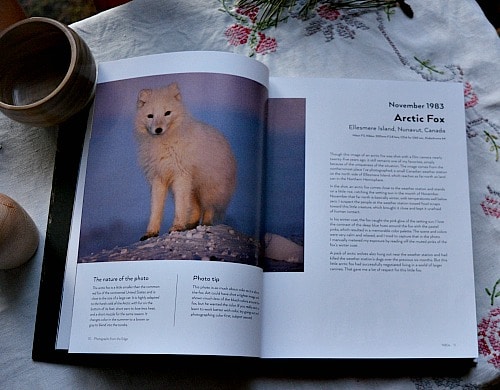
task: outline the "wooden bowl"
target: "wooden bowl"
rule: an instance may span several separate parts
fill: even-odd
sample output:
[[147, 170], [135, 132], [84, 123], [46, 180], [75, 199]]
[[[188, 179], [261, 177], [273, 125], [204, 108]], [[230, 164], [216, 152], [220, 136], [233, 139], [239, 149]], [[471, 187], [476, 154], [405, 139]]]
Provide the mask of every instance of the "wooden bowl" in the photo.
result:
[[85, 107], [93, 96], [96, 82], [96, 64], [89, 47], [71, 28], [53, 19], [41, 17], [32, 17], [17, 22], [0, 33], [0, 111], [13, 120], [38, 127], [49, 127], [65, 121]]
[[4, 194], [0, 194], [0, 269], [9, 269], [19, 266], [29, 260], [35, 253], [39, 243], [39, 234], [35, 223], [25, 210], [18, 203], [8, 196]]

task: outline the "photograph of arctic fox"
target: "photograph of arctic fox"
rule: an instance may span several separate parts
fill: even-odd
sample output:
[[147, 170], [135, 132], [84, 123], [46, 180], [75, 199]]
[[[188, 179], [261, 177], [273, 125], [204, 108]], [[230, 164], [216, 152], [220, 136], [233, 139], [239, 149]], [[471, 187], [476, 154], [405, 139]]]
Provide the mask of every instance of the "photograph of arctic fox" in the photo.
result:
[[[295, 99], [270, 102], [264, 86], [249, 79], [224, 74], [200, 73], [184, 73], [135, 78], [98, 84], [88, 152], [78, 254], [78, 262], [178, 259], [229, 261], [262, 266], [266, 244], [275, 258], [269, 259], [263, 267], [269, 271], [303, 271], [304, 201], [304, 140], [305, 104]], [[280, 109], [273, 116], [274, 130], [266, 127], [268, 105]], [[266, 151], [266, 147], [287, 149], [277, 153]]]

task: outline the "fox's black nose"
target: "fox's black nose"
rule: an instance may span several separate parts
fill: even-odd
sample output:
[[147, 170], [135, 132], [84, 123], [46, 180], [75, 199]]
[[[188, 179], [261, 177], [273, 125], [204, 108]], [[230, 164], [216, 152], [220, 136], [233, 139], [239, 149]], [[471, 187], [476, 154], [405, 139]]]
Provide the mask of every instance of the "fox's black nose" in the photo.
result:
[[163, 131], [164, 130], [160, 127], [159, 127], [154, 130], [155, 134], [161, 134]]

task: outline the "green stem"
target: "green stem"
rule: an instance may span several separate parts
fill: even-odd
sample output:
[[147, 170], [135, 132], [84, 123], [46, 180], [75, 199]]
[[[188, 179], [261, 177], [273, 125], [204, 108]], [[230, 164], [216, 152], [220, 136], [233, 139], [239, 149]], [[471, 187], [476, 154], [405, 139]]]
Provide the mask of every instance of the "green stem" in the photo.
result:
[[492, 144], [491, 150], [495, 150], [496, 156], [496, 160], [498, 163], [500, 156], [500, 146], [494, 141], [498, 138], [496, 136], [492, 135], [488, 132], [485, 130], [484, 129], [484, 133], [486, 137], [486, 142], [491, 142]]
[[491, 297], [490, 300], [491, 307], [492, 306], [494, 305], [494, 301], [496, 297], [497, 293], [496, 288], [497, 290], [497, 287], [500, 283], [500, 279], [498, 280], [497, 280], [493, 287], [491, 294], [487, 288], [486, 291]]
[[415, 56], [414, 55], [414, 59], [420, 64], [422, 68], [425, 68], [429, 70], [429, 72], [433, 72], [441, 74], [445, 74], [443, 73], [445, 72], [437, 70], [435, 67], [430, 65], [430, 61], [428, 60], [421, 60]]

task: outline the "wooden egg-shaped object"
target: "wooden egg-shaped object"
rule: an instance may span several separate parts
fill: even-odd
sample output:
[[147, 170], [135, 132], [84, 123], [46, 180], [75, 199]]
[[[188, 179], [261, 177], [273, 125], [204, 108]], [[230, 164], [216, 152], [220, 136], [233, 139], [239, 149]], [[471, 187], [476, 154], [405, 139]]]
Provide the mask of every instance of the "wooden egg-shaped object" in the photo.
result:
[[0, 194], [0, 269], [10, 269], [19, 266], [29, 260], [35, 253], [39, 243], [39, 234], [35, 223], [25, 210], [16, 201], [4, 194]]

